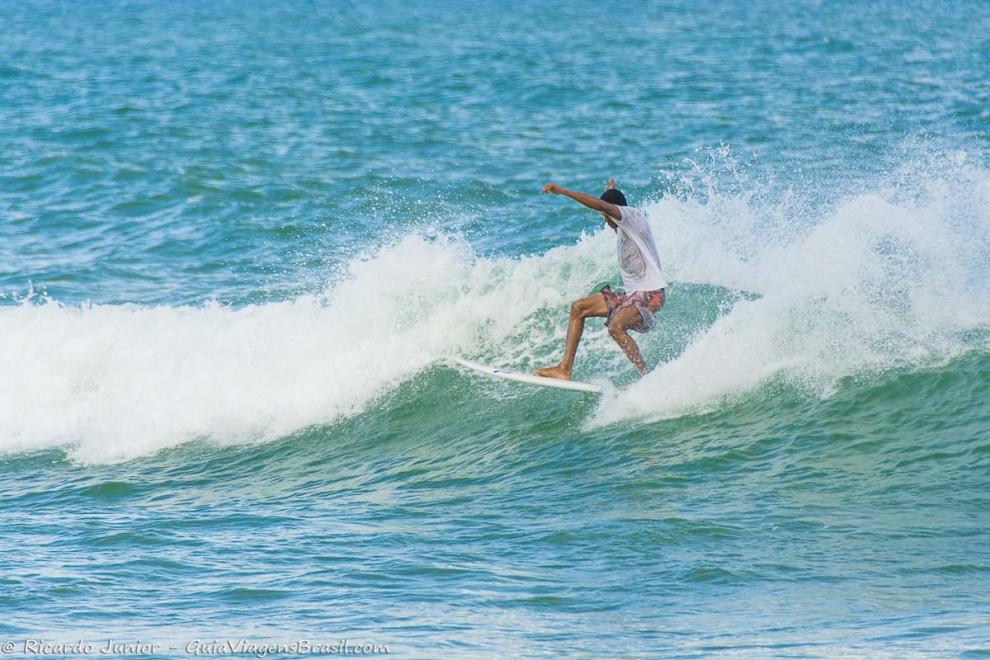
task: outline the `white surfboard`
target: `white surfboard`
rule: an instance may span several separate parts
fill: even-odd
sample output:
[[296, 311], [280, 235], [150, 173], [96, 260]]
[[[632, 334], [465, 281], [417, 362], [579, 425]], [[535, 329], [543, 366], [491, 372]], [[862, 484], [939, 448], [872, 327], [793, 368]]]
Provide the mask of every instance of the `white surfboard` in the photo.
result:
[[454, 357], [453, 361], [460, 365], [491, 377], [546, 387], [600, 394], [603, 390], [599, 386], [587, 383], [545, 377], [509, 371]]

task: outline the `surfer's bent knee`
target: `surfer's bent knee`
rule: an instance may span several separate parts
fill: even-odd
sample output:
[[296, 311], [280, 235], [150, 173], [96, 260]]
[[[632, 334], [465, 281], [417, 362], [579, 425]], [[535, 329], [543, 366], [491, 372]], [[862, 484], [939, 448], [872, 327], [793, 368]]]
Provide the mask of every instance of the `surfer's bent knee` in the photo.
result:
[[580, 299], [572, 303], [570, 310], [570, 314], [572, 318], [586, 318], [592, 310], [586, 299]]
[[622, 336], [627, 334], [625, 326], [620, 322], [616, 319], [609, 323], [607, 327], [609, 335], [614, 339], [618, 339]]
[[570, 314], [571, 318], [587, 318], [593, 316], [600, 315], [604, 316], [604, 313], [600, 314], [596, 314], [596, 303], [600, 302], [603, 307], [605, 304], [605, 299], [602, 294], [598, 294], [600, 297], [600, 301], [594, 300], [594, 296], [584, 298], [574, 301], [570, 308]]

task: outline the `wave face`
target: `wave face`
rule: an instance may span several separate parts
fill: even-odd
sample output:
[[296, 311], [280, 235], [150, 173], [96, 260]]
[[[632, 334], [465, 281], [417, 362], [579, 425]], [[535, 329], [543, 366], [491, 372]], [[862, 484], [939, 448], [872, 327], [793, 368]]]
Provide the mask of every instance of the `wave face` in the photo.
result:
[[[0, 445], [6, 452], [65, 447], [84, 463], [128, 459], [201, 438], [224, 444], [274, 440], [314, 424], [325, 424], [367, 411], [378, 398], [449, 355], [467, 355], [522, 369], [553, 362], [562, 344], [567, 305], [599, 282], [614, 280], [614, 238], [607, 229], [539, 255], [516, 258], [480, 257], [461, 239], [415, 232], [348, 266], [346, 275], [321, 293], [269, 304], [180, 306], [102, 305], [69, 306], [35, 298], [0, 309], [7, 340], [0, 350], [0, 364], [11, 377], [3, 381]], [[649, 358], [660, 363], [651, 375], [605, 400], [589, 421], [595, 425], [708, 410], [769, 384], [793, 386], [813, 396], [828, 396], [844, 378], [875, 380], [887, 373], [929, 367], [973, 350], [986, 350], [990, 310], [987, 282], [990, 259], [990, 177], [985, 170], [963, 164], [912, 185], [910, 197], [894, 189], [856, 195], [814, 217], [792, 202], [758, 206], [753, 200], [711, 189], [693, 197], [666, 197], [647, 206], [674, 284], [659, 330], [640, 339]], [[593, 319], [580, 352], [579, 378], [628, 380], [629, 367]]]
[[49, 301], [0, 308], [8, 341], [0, 351], [0, 365], [16, 377], [3, 380], [1, 446], [8, 452], [70, 446], [73, 457], [86, 462], [112, 461], [144, 455], [200, 437], [224, 444], [277, 439], [302, 428], [363, 412], [377, 397], [447, 355], [476, 351], [480, 345], [504, 350], [509, 339], [523, 343], [550, 325], [526, 321], [538, 310], [558, 307], [600, 269], [608, 246], [604, 236], [589, 238], [576, 247], [555, 250], [546, 256], [517, 259], [478, 259], [464, 242], [414, 234], [403, 239], [368, 260], [352, 262], [347, 279], [320, 296], [307, 295], [288, 302], [234, 307], [214, 304], [192, 307], [121, 305], [66, 306]]
[[[3, 3], [0, 36], [0, 640], [157, 640], [181, 650], [193, 638], [379, 642], [407, 656], [773, 656], [936, 657], [985, 654], [990, 633], [990, 136], [990, 3], [874, 0], [625, 3], [620, 11], [586, 0], [565, 3], [363, 2], [93, 0]], [[570, 301], [618, 280], [614, 236], [594, 214], [536, 191], [549, 180], [583, 191], [599, 191], [610, 175], [649, 216], [672, 287], [656, 331], [637, 337], [654, 372], [640, 380], [598, 320], [589, 321], [574, 375], [608, 386], [600, 398], [491, 380], [450, 366], [448, 355], [525, 370], [559, 359]]]
[[794, 216], [792, 208], [755, 208], [744, 199], [715, 198], [702, 203], [665, 201], [651, 207], [656, 230], [666, 239], [676, 278], [755, 294], [736, 303], [710, 327], [700, 328], [684, 351], [658, 368], [630, 391], [604, 407], [599, 421], [615, 421], [631, 415], [662, 416], [714, 405], [772, 381], [784, 382], [818, 396], [828, 395], [844, 378], [874, 380], [886, 373], [938, 365], [971, 350], [986, 351], [990, 312], [990, 179], [986, 170], [962, 164], [901, 181], [900, 187], [853, 196], [818, 216]]

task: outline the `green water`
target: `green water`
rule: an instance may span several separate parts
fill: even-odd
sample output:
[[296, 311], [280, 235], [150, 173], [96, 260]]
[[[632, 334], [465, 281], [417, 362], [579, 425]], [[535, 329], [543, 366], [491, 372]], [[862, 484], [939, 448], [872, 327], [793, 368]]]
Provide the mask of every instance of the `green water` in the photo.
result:
[[[983, 3], [838, 3], [482, 5], [464, 4], [101, 2], [0, 3], [0, 641], [160, 640], [163, 655], [181, 655], [192, 639], [319, 640], [381, 643], [399, 656], [977, 656], [990, 652], [990, 301], [989, 12]], [[549, 180], [596, 193], [610, 175], [647, 214], [672, 285], [656, 331], [637, 337], [653, 372], [640, 380], [597, 320], [589, 322], [574, 376], [607, 386], [602, 398], [494, 381], [451, 367], [450, 355], [523, 370], [558, 359], [569, 303], [605, 282], [618, 283], [614, 236], [594, 214], [536, 191]]]

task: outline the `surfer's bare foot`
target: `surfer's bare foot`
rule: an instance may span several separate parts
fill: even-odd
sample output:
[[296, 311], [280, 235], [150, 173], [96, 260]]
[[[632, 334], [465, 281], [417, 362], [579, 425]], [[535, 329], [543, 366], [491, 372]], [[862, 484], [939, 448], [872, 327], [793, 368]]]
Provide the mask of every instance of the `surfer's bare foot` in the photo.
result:
[[534, 374], [543, 377], [554, 378], [564, 380], [571, 380], [570, 372], [564, 370], [559, 364], [558, 366], [539, 369], [534, 370]]

